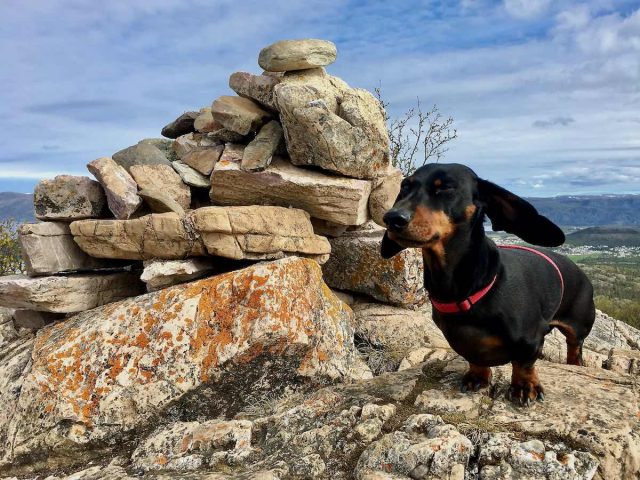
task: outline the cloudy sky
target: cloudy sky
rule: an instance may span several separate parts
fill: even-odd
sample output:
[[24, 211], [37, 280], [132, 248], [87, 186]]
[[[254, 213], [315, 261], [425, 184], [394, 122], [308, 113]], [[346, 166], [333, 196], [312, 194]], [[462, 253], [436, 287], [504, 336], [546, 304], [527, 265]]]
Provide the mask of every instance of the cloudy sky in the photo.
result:
[[0, 30], [0, 191], [30, 191], [37, 179], [61, 173], [86, 174], [85, 163], [158, 134], [162, 126], [184, 111], [205, 106], [219, 95], [228, 94], [227, 77], [238, 69], [259, 73], [258, 50], [279, 39], [312, 37], [332, 40], [338, 46], [338, 60], [327, 69], [353, 86], [371, 89], [380, 85], [393, 117], [400, 115], [419, 98], [424, 105], [437, 104], [443, 113], [454, 117], [459, 136], [443, 160], [468, 164], [479, 173], [524, 195], [546, 196], [587, 193], [640, 193], [640, 0], [502, 0], [417, 1], [295, 0], [244, 1], [210, 0], [4, 0], [0, 5], [3, 26]]

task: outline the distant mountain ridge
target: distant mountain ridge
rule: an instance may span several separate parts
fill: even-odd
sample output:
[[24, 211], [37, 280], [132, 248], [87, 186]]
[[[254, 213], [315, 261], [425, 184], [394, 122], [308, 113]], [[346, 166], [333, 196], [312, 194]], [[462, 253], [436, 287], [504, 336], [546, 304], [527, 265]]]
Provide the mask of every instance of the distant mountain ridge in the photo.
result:
[[12, 218], [19, 222], [34, 221], [35, 217], [33, 206], [33, 195], [29, 194], [9, 192], [0, 192], [0, 221], [10, 218]]
[[640, 227], [604, 226], [599, 226], [595, 227], [590, 227], [582, 229], [567, 235], [566, 240], [567, 244], [574, 245], [606, 245], [610, 247], [623, 246], [636, 247], [640, 247]]
[[621, 195], [606, 195], [559, 196], [546, 198], [527, 198], [536, 208], [539, 212], [561, 226], [585, 227], [592, 226], [640, 225], [640, 195], [633, 194]]

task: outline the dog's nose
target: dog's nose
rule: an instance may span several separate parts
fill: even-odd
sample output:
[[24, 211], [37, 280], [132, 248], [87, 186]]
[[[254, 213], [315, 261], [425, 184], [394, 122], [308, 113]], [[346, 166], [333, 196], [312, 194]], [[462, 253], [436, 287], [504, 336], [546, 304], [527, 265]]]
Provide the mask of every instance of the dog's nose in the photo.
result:
[[384, 215], [383, 220], [387, 227], [391, 229], [397, 230], [401, 230], [407, 227], [411, 219], [411, 213], [405, 210], [390, 210]]

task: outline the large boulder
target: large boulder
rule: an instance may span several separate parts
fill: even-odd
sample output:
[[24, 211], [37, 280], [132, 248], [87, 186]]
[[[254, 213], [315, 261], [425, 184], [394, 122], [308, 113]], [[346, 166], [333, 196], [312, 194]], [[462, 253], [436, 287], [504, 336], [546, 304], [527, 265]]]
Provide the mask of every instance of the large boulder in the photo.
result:
[[32, 278], [19, 275], [6, 276], [0, 277], [0, 306], [11, 308], [32, 310], [57, 313], [75, 313], [91, 309], [101, 305], [139, 294], [143, 291], [142, 285], [135, 273], [124, 272], [101, 275], [97, 274], [82, 274], [63, 276], [39, 277]]
[[302, 39], [300, 40], [285, 40], [277, 42], [261, 50], [258, 61], [260, 67], [267, 71], [274, 72], [282, 72], [296, 70], [302, 70], [329, 65], [335, 61], [337, 54], [336, 45], [329, 41], [316, 39]]
[[74, 272], [91, 270], [108, 267], [107, 263], [101, 260], [90, 257], [80, 249], [74, 241], [68, 224], [60, 222], [42, 222], [33, 224], [23, 224], [18, 228], [19, 241], [27, 273], [31, 276], [48, 275], [66, 272]]
[[[349, 322], [351, 311], [333, 295], [323, 282], [320, 267], [310, 259], [290, 258], [274, 262], [259, 264], [242, 270], [149, 294], [86, 312], [39, 331], [17, 400], [3, 405], [14, 413], [0, 425], [0, 432], [10, 432], [0, 453], [0, 469], [17, 473], [39, 468], [85, 464], [90, 459], [132, 448], [127, 440], [170, 419], [192, 422], [200, 418], [232, 417], [246, 407], [251, 395], [276, 394], [289, 386], [303, 387], [325, 382], [369, 378], [371, 374], [355, 352]], [[157, 453], [164, 446], [149, 439]]]
[[[340, 93], [336, 91], [334, 99], [309, 85], [286, 82], [282, 82], [274, 88], [284, 130], [287, 147], [292, 163], [299, 165], [312, 165], [350, 177], [370, 179], [384, 176], [390, 163], [389, 140], [382, 108], [379, 101], [366, 90], [358, 89], [348, 89]], [[337, 108], [334, 107], [332, 100], [337, 101]]]
[[383, 259], [380, 255], [380, 246], [384, 230], [375, 228], [371, 230], [356, 230], [347, 232], [343, 236], [330, 239], [332, 252], [329, 260], [323, 267], [326, 282], [333, 288], [366, 294], [380, 301], [400, 306], [410, 307], [423, 304], [426, 300], [423, 275], [423, 259], [419, 249], [407, 249], [390, 259]]
[[179, 259], [210, 254], [239, 260], [246, 259], [274, 259], [293, 254], [310, 257], [322, 262], [326, 261], [331, 247], [326, 239], [314, 234], [308, 215], [302, 210], [268, 206], [250, 206], [246, 207], [206, 207], [194, 210], [185, 217], [172, 214], [155, 214], [128, 221], [100, 220], [75, 222], [70, 225], [77, 245], [90, 255], [101, 258], [138, 259]]
[[246, 135], [257, 132], [261, 126], [269, 120], [271, 114], [264, 110], [257, 104], [251, 100], [243, 97], [223, 96], [214, 101], [211, 108], [213, 119], [219, 123], [225, 128], [241, 135]]
[[261, 172], [248, 172], [241, 170], [240, 161], [219, 161], [214, 169], [211, 178], [211, 201], [217, 205], [251, 205], [255, 204], [289, 206], [306, 210], [311, 216], [343, 225], [360, 225], [368, 220], [367, 203], [371, 186], [369, 181], [331, 176], [318, 172], [299, 168], [292, 165], [284, 159], [275, 157], [269, 167]]
[[127, 219], [136, 212], [143, 200], [137, 195], [137, 184], [126, 170], [109, 157], [103, 157], [90, 162], [87, 166], [88, 170], [93, 174], [103, 187], [106, 193], [109, 208], [116, 218], [121, 219]]
[[40, 220], [67, 221], [90, 218], [98, 218], [103, 215], [106, 210], [106, 199], [104, 191], [99, 183], [87, 177], [79, 176], [61, 175], [49, 180], [41, 180], [36, 186], [34, 192], [34, 204], [36, 217]]

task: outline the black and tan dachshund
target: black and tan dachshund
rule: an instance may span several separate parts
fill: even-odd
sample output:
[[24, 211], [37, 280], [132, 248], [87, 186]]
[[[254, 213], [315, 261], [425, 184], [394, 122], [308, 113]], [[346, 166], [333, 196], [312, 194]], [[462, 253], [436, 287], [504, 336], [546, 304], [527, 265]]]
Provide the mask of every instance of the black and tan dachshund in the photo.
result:
[[507, 395], [513, 401], [528, 406], [534, 400], [544, 400], [544, 391], [534, 366], [541, 352], [545, 337], [555, 326], [565, 335], [568, 347], [567, 364], [582, 365], [582, 344], [592, 327], [595, 316], [592, 285], [583, 272], [568, 258], [547, 250], [524, 247], [499, 248], [485, 234], [483, 223], [486, 214], [491, 221], [493, 229], [509, 232], [534, 245], [550, 247], [561, 245], [566, 240], [561, 229], [545, 217], [540, 215], [532, 205], [509, 191], [480, 178], [468, 167], [458, 164], [428, 164], [404, 180], [394, 206], [383, 216], [387, 229], [381, 245], [381, 256], [390, 258], [405, 248], [421, 248], [425, 265], [424, 283], [432, 302], [434, 320], [454, 350], [469, 362], [469, 369], [462, 379], [462, 390], [476, 390], [490, 384], [492, 366], [512, 363], [512, 379]]

